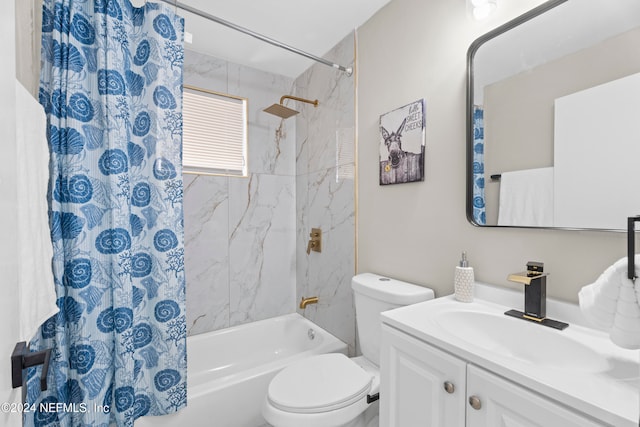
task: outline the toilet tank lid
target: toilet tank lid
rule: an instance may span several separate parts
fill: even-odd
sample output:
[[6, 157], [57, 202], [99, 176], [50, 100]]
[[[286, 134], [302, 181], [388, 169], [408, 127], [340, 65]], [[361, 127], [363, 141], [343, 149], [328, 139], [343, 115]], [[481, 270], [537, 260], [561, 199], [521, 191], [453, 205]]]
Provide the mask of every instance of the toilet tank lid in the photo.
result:
[[394, 304], [403, 305], [413, 304], [419, 302], [429, 300], [434, 298], [434, 291], [430, 288], [425, 287], [378, 275], [371, 273], [362, 273], [352, 277], [352, 289], [356, 292], [363, 294], [376, 299]]

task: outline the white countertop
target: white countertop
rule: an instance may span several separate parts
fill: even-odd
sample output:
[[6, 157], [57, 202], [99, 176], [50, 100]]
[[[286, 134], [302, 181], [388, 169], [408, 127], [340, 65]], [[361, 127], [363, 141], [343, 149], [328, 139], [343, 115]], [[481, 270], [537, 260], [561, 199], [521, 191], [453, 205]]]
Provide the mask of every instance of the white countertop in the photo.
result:
[[[618, 347], [611, 342], [605, 332], [587, 327], [577, 305], [547, 299], [547, 314], [550, 318], [571, 323], [567, 329], [559, 331], [519, 319], [504, 316], [505, 322], [520, 322], [524, 332], [539, 332], [535, 328], [549, 329], [554, 334], [562, 334], [555, 338], [577, 341], [578, 349], [586, 347], [583, 361], [579, 359], [567, 366], [567, 361], [544, 364], [532, 363], [490, 346], [475, 344], [458, 336], [439, 323], [437, 312], [461, 310], [483, 313], [498, 314], [512, 308], [521, 309], [524, 296], [514, 291], [476, 284], [476, 300], [471, 303], [462, 303], [449, 296], [381, 313], [382, 322], [450, 353], [455, 356], [484, 368], [542, 395], [617, 427], [638, 427], [640, 412], [640, 350], [628, 350]], [[544, 357], [553, 359], [553, 348], [543, 348]], [[593, 370], [591, 362], [604, 369]]]

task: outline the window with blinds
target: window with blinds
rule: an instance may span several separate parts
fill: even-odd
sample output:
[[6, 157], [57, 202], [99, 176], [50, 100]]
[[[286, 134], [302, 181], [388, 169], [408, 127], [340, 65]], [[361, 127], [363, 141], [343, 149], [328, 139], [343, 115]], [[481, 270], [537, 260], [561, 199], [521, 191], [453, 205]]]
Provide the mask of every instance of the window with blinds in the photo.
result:
[[183, 97], [183, 168], [186, 173], [219, 174], [241, 176], [247, 176], [247, 99], [213, 92], [193, 87], [184, 86]]

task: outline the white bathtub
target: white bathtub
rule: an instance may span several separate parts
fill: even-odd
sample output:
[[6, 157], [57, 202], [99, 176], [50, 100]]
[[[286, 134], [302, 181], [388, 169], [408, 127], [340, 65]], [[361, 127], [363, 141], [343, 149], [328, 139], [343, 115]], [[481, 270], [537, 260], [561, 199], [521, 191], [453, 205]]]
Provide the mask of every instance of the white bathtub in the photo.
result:
[[293, 361], [315, 354], [335, 352], [348, 353], [346, 344], [298, 314], [291, 314], [190, 337], [187, 338], [188, 364], [188, 400], [186, 408], [175, 414], [159, 417], [142, 417], [135, 422], [136, 427], [188, 427], [258, 427], [266, 424], [261, 415], [261, 407], [269, 383], [276, 373]]

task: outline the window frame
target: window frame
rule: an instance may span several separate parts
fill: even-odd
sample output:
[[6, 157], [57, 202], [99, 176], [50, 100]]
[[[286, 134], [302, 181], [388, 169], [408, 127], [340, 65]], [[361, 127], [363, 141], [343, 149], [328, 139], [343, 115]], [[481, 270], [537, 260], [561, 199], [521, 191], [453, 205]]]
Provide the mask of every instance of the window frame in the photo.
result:
[[[217, 97], [228, 98], [242, 102], [243, 116], [244, 141], [243, 148], [243, 152], [244, 164], [242, 170], [236, 170], [217, 168], [202, 168], [185, 165], [183, 160], [183, 174], [188, 174], [231, 177], [244, 178], [249, 176], [248, 158], [249, 148], [249, 111], [248, 98], [229, 94], [192, 85], [183, 84], [184, 93], [187, 90], [216, 96]], [[183, 152], [185, 143], [184, 136], [184, 127], [183, 130]], [[183, 96], [183, 115], [184, 113], [184, 94]], [[184, 116], [183, 118], [183, 126], [184, 124]]]

